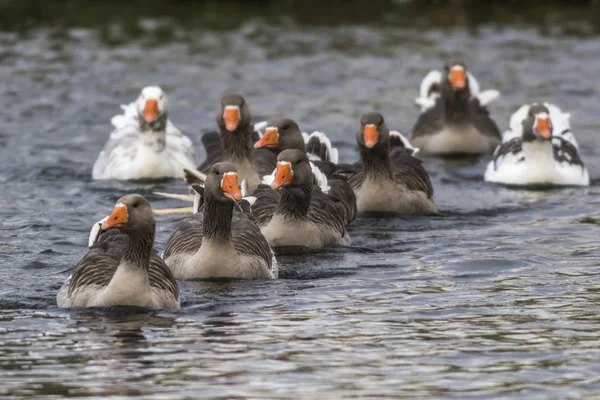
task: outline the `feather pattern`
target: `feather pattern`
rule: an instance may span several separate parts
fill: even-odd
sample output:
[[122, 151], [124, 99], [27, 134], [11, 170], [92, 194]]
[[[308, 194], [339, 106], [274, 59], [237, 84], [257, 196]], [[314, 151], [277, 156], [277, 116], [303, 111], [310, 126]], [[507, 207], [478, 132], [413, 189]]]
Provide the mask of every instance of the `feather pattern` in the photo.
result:
[[156, 122], [157, 129], [141, 128], [142, 122], [138, 113], [136, 102], [122, 107], [124, 114], [113, 117], [111, 121], [115, 127], [93, 167], [92, 175], [94, 179], [118, 179], [122, 180], [151, 179], [174, 177], [183, 177], [182, 168], [194, 168], [196, 164], [196, 157], [193, 145], [190, 139], [186, 136], [164, 115], [162, 119]]
[[585, 186], [589, 185], [589, 176], [584, 164], [578, 153], [578, 145], [570, 129], [570, 114], [564, 113], [557, 107], [548, 103], [544, 103], [553, 126], [552, 136], [549, 140], [535, 139], [522, 140], [525, 132], [524, 124], [532, 105], [525, 105], [520, 108], [511, 116], [509, 128], [503, 135], [503, 143], [499, 145], [485, 171], [484, 178], [487, 181], [511, 185], [531, 186], [536, 185], [570, 185]]

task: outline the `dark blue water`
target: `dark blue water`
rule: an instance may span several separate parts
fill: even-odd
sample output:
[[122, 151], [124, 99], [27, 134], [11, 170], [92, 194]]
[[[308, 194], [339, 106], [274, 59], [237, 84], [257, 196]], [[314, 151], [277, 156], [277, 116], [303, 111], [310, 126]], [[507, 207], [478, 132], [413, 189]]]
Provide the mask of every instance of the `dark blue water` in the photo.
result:
[[[72, 29], [60, 33], [39, 28], [26, 34], [0, 33], [0, 377], [0, 395], [8, 398], [53, 396], [167, 398], [420, 398], [485, 399], [498, 398], [533, 399], [598, 398], [600, 394], [600, 253], [598, 249], [600, 144], [600, 42], [595, 38], [555, 37], [529, 29], [484, 27], [473, 34], [460, 29], [428, 30], [350, 26], [334, 28], [248, 23], [231, 32], [174, 29], [173, 38], [159, 44], [151, 39], [159, 22], [145, 21], [146, 36], [109, 47], [94, 30]], [[128, 311], [68, 311], [57, 309], [54, 294], [85, 252], [90, 225], [108, 213], [120, 195], [136, 192], [146, 195], [156, 209], [182, 205], [153, 195], [152, 190], [186, 192], [183, 181], [148, 184], [91, 181], [91, 167], [110, 131], [110, 119], [146, 85], [159, 83], [169, 94], [173, 120], [200, 145], [200, 132], [214, 127], [215, 107], [225, 90], [244, 93], [256, 118], [292, 117], [307, 131], [318, 129], [330, 134], [345, 163], [357, 160], [354, 135], [361, 112], [382, 111], [389, 125], [407, 133], [419, 113], [413, 102], [422, 76], [451, 56], [463, 58], [484, 88], [498, 88], [504, 95], [490, 107], [495, 120], [505, 130], [510, 116], [523, 102], [549, 101], [572, 113], [572, 126], [594, 183], [587, 189], [526, 191], [503, 188], [482, 182], [487, 159], [466, 162], [425, 159], [443, 216], [357, 220], [351, 228], [353, 248], [281, 253], [282, 268], [279, 281], [181, 282], [182, 310], [178, 313], [139, 313]], [[157, 248], [162, 249], [176, 217], [158, 217]]]

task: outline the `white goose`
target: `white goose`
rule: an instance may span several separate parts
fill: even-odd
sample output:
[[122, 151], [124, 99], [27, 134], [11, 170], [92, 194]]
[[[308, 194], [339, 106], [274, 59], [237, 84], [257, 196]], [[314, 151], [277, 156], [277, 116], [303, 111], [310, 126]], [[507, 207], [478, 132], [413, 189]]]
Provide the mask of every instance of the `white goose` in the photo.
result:
[[113, 117], [111, 121], [115, 128], [105, 146], [94, 165], [92, 175], [93, 179], [111, 179], [126, 180], [172, 178], [183, 178], [183, 168], [193, 169], [197, 165], [195, 152], [191, 140], [175, 127], [168, 119], [168, 103], [166, 95], [160, 87], [150, 86], [144, 88], [136, 101], [126, 106], [121, 106], [125, 113]]
[[578, 153], [578, 145], [570, 129], [569, 118], [571, 114], [564, 113], [557, 107], [548, 103], [541, 104], [523, 105], [511, 118], [509, 130], [504, 133], [502, 143], [495, 151], [492, 161], [488, 164], [484, 177], [486, 181], [508, 185], [525, 186], [589, 186], [589, 175]]

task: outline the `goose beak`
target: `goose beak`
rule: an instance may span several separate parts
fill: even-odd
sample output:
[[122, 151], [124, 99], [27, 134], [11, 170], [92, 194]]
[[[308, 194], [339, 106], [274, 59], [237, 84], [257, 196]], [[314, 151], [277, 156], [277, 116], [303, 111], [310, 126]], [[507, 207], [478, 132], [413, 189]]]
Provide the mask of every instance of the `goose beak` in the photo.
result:
[[270, 184], [272, 189], [277, 189], [284, 186], [291, 184], [293, 177], [293, 171], [289, 162], [279, 162], [277, 165], [274, 181]]
[[279, 145], [279, 136], [278, 129], [274, 127], [267, 127], [264, 134], [259, 141], [254, 144], [254, 148], [258, 149], [259, 148], [277, 148]]
[[225, 126], [228, 131], [232, 131], [236, 130], [239, 124], [240, 120], [240, 110], [238, 106], [227, 105], [224, 110], [223, 118]]
[[548, 139], [552, 136], [552, 132], [550, 124], [549, 116], [536, 116], [534, 126], [534, 130], [536, 134], [543, 138]]
[[236, 202], [241, 201], [243, 197], [240, 187], [237, 173], [233, 172], [228, 172], [224, 174], [224, 175], [221, 181], [221, 186], [224, 196]]
[[460, 89], [464, 88], [466, 84], [464, 67], [458, 65], [450, 68], [449, 79], [450, 83], [453, 89]]
[[154, 99], [149, 99], [145, 101], [144, 112], [144, 117], [145, 121], [149, 123], [154, 121], [157, 120], [159, 113], [158, 101]]
[[106, 230], [112, 228], [118, 228], [127, 226], [128, 222], [128, 212], [127, 207], [123, 204], [119, 203], [114, 207], [113, 211], [104, 222], [101, 227], [102, 230]]
[[365, 145], [367, 148], [371, 148], [375, 146], [378, 142], [379, 136], [379, 134], [376, 126], [372, 124], [369, 124], [364, 127], [363, 134], [364, 141]]

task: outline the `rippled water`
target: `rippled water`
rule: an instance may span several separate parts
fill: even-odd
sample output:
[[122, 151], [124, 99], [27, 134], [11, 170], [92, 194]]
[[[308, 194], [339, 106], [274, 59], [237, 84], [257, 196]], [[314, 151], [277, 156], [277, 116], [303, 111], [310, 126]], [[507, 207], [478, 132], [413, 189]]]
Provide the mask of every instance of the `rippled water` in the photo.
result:
[[[532, 29], [482, 27], [476, 31], [352, 26], [329, 28], [249, 22], [232, 32], [174, 30], [169, 41], [156, 40], [161, 23], [145, 20], [142, 38], [115, 45], [93, 30], [34, 30], [26, 34], [0, 33], [0, 319], [0, 394], [8, 398], [49, 395], [60, 396], [167, 398], [428, 398], [598, 398], [600, 394], [599, 282], [600, 252], [597, 245], [600, 195], [599, 177], [600, 41], [596, 38], [553, 37]], [[180, 206], [178, 202], [153, 196], [151, 190], [186, 191], [183, 182], [163, 182], [156, 185], [90, 181], [91, 167], [110, 130], [109, 119], [145, 85], [159, 83], [171, 94], [172, 119], [200, 143], [200, 132], [214, 127], [215, 106], [225, 90], [244, 93], [256, 118], [292, 116], [304, 130], [320, 129], [330, 134], [346, 163], [357, 159], [353, 136], [361, 113], [375, 109], [384, 114], [390, 126], [408, 132], [419, 113], [413, 103], [421, 77], [451, 56], [463, 57], [484, 88], [497, 88], [504, 94], [490, 109], [502, 130], [514, 110], [524, 102], [546, 99], [572, 112], [572, 124], [594, 183], [589, 189], [526, 191], [502, 188], [481, 182], [487, 160], [463, 161], [425, 159], [443, 215], [437, 217], [360, 219], [350, 228], [354, 247], [301, 253], [289, 250], [282, 253], [280, 281], [181, 282], [182, 310], [178, 313], [143, 313], [127, 310], [66, 311], [55, 308], [55, 293], [85, 251], [90, 224], [107, 214], [118, 197], [129, 192], [143, 192], [155, 207]], [[176, 217], [159, 217], [157, 247], [162, 248]], [[117, 27], [108, 34], [120, 36]]]

